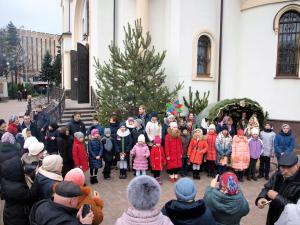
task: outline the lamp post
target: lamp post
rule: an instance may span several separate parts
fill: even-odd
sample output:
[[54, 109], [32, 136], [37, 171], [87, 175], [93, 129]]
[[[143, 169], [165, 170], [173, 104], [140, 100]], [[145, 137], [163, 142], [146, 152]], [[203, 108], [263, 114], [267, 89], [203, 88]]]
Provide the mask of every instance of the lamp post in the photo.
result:
[[6, 80], [7, 78], [8, 73], [9, 75], [10, 69], [10, 63], [8, 62], [6, 62], [6, 64], [8, 68], [6, 76]]

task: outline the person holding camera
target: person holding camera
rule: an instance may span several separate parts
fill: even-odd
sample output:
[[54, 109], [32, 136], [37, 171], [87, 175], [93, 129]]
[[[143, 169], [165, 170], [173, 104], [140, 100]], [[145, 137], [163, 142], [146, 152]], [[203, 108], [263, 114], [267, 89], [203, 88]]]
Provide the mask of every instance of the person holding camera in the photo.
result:
[[286, 153], [280, 157], [278, 162], [279, 170], [274, 173], [270, 179], [264, 186], [264, 187], [258, 196], [255, 202], [256, 206], [261, 209], [262, 209], [269, 204], [269, 208], [266, 225], [274, 225], [279, 218], [285, 207], [288, 203], [292, 203], [296, 204], [300, 196], [300, 172], [298, 162], [298, 157], [293, 153]]
[[30, 215], [30, 223], [33, 225], [56, 225], [60, 224], [69, 225], [81, 225], [79, 224], [91, 225], [93, 221], [94, 215], [92, 211], [87, 212], [83, 212], [83, 205], [78, 211], [76, 208], [78, 204], [78, 198], [83, 194], [79, 186], [70, 181], [63, 181], [59, 183], [54, 187], [55, 192], [53, 199], [48, 199], [42, 200], [33, 205]]

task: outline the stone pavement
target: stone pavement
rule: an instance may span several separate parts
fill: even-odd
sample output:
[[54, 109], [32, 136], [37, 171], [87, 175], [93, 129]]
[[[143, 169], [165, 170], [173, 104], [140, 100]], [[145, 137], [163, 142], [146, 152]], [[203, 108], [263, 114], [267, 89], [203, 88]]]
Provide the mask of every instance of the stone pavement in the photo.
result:
[[23, 116], [27, 108], [27, 102], [24, 100], [20, 102], [16, 100], [7, 100], [9, 101], [0, 102], [0, 117], [1, 119], [5, 119], [6, 122], [8, 122], [9, 117], [14, 114], [15, 115], [19, 116]]

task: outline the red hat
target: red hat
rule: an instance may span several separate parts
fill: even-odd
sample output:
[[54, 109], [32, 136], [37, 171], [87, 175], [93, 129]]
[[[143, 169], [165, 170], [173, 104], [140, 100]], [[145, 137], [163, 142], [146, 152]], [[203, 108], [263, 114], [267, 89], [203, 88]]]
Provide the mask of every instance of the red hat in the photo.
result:
[[83, 171], [79, 168], [73, 168], [75, 169], [71, 169], [65, 176], [64, 180], [67, 181], [71, 181], [77, 185], [82, 186], [84, 185], [85, 181], [85, 177]]
[[220, 189], [225, 188], [225, 193], [228, 195], [236, 195], [238, 192], [238, 179], [236, 175], [234, 173], [230, 172], [225, 172], [227, 173], [222, 174], [219, 180], [219, 187]]
[[16, 124], [13, 123], [9, 123], [8, 128], [7, 126], [7, 131], [15, 136], [18, 132], [18, 128]]
[[155, 136], [154, 139], [154, 144], [161, 144], [161, 140], [160, 136]]
[[243, 136], [244, 134], [244, 130], [242, 129], [238, 129], [237, 132], [238, 137], [239, 136]]

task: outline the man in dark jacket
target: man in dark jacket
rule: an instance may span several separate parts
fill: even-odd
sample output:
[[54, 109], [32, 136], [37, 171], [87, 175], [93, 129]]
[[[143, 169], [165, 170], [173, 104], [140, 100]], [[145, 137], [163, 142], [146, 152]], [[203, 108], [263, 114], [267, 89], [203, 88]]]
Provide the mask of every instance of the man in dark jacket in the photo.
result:
[[69, 225], [76, 225], [85, 224], [87, 225], [92, 224], [93, 218], [94, 216], [91, 210], [84, 218], [82, 215], [82, 207], [79, 211], [76, 209], [78, 202], [78, 197], [82, 195], [80, 187], [69, 181], [63, 181], [55, 187], [55, 191], [53, 199], [42, 200], [36, 203], [32, 208], [30, 215], [30, 219], [31, 225], [56, 225], [60, 224]]
[[285, 207], [288, 203], [292, 203], [296, 204], [300, 196], [300, 172], [298, 162], [298, 157], [293, 153], [288, 153], [281, 156], [278, 162], [280, 168], [281, 169], [274, 173], [269, 182], [265, 184], [261, 192], [256, 199], [255, 204], [261, 209], [270, 203], [266, 225], [273, 225], [277, 221]]
[[1, 179], [2, 197], [5, 201], [3, 213], [3, 217], [4, 225], [29, 225], [29, 220], [28, 218], [33, 199], [32, 193], [26, 183], [23, 168], [22, 162], [19, 156], [15, 156], [1, 163]]
[[31, 121], [31, 116], [29, 114], [25, 114], [23, 118], [23, 122], [21, 126], [21, 128], [22, 130], [26, 128], [30, 130], [31, 131], [31, 135], [37, 138], [39, 135], [36, 124]]
[[38, 137], [36, 137], [39, 141], [43, 141], [45, 136], [45, 133], [48, 127], [50, 120], [48, 113], [47, 113], [43, 110], [42, 105], [37, 105], [35, 109], [34, 120], [36, 124], [37, 128], [39, 134]]
[[142, 120], [141, 126], [142, 124], [143, 128], [145, 128], [148, 121], [149, 123], [150, 119], [149, 115], [147, 115], [146, 111], [146, 107], [144, 105], [140, 105], [139, 107], [138, 114], [137, 118]]
[[195, 197], [197, 192], [196, 186], [192, 180], [188, 178], [182, 178], [176, 182], [175, 191], [176, 196], [178, 200], [172, 200], [166, 203], [162, 211], [163, 214], [170, 218], [170, 219], [174, 225], [215, 225], [216, 223], [214, 218], [209, 208], [207, 208], [203, 200], [199, 200], [195, 201]]
[[283, 124], [282, 126], [282, 130], [275, 136], [274, 143], [275, 154], [278, 160], [280, 156], [286, 153], [290, 153], [294, 151], [295, 147], [295, 137], [292, 135], [290, 127], [288, 124]]
[[4, 119], [0, 119], [0, 141], [2, 136], [6, 131], [6, 129], [7, 125]]
[[86, 134], [86, 129], [85, 124], [81, 121], [81, 117], [80, 113], [76, 112], [76, 114], [75, 112], [71, 121], [68, 125], [68, 129], [71, 136], [72, 136], [77, 132], [82, 132], [85, 136]]

